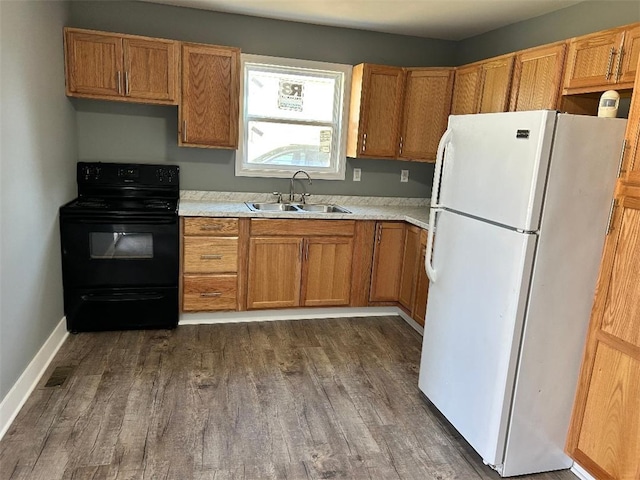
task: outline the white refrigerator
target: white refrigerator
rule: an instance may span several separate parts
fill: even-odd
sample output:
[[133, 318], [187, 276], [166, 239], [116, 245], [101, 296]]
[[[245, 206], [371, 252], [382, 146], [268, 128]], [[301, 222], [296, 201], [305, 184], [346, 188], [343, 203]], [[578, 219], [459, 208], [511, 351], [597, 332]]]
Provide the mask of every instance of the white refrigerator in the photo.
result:
[[439, 146], [432, 192], [426, 267], [430, 281], [418, 387], [489, 465], [505, 477], [568, 468], [573, 461], [563, 453], [602, 252], [621, 155], [626, 120], [562, 114], [548, 110], [538, 111], [452, 116]]

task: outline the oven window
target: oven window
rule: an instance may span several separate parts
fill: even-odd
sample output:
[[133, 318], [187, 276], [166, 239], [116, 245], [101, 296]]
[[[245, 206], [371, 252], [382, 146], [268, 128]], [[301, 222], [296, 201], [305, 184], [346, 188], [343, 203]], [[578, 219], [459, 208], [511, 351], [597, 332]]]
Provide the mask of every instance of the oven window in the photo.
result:
[[90, 232], [90, 257], [93, 259], [146, 259], [153, 258], [153, 237], [151, 233], [107, 232]]

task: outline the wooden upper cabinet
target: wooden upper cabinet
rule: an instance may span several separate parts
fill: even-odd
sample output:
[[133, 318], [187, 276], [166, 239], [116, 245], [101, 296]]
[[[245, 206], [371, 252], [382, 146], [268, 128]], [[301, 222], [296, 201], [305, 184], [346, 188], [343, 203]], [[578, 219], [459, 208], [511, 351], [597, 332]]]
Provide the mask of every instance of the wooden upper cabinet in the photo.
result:
[[530, 49], [517, 53], [515, 57], [511, 90], [510, 111], [519, 111], [545, 109], [553, 110], [557, 108], [560, 95], [564, 68], [564, 62], [566, 51], [566, 41], [556, 44]]
[[406, 70], [404, 90], [404, 101], [403, 116], [400, 140], [400, 158], [415, 161], [435, 161], [438, 143], [447, 126], [453, 86], [454, 69], [432, 68], [416, 68]]
[[456, 68], [451, 107], [451, 114], [456, 115], [477, 113], [478, 109], [479, 91], [480, 93], [481, 66], [477, 64]]
[[640, 24], [608, 30], [571, 39], [567, 56], [567, 65], [564, 78], [564, 94], [596, 92], [614, 88], [619, 89], [632, 88], [640, 49]]
[[405, 68], [366, 64], [361, 64], [354, 67], [353, 72], [347, 148], [347, 156], [355, 158], [384, 158], [417, 161], [434, 161], [438, 142], [446, 127], [451, 99], [454, 68]]
[[171, 103], [177, 103], [178, 98], [179, 70], [179, 48], [177, 42], [160, 40], [153, 40], [125, 37], [123, 42], [125, 73], [124, 86], [125, 95], [134, 98], [153, 100], [164, 100]]
[[638, 407], [640, 403], [640, 255], [640, 190], [636, 186], [634, 194], [622, 194], [618, 199], [611, 232], [607, 238], [596, 294], [577, 394], [567, 444], [567, 452], [596, 478], [622, 480], [636, 480], [640, 471], [640, 418]]
[[142, 103], [165, 104], [177, 104], [178, 100], [179, 66], [179, 55], [178, 42], [168, 40], [69, 28], [65, 28], [65, 39], [66, 93], [71, 96]]
[[354, 67], [352, 77], [351, 103], [347, 143], [347, 156], [355, 158], [397, 158], [399, 151], [399, 133], [401, 118], [403, 95], [404, 72], [403, 68], [369, 64], [359, 64]]
[[625, 29], [624, 40], [621, 57], [622, 57], [619, 77], [618, 82], [622, 84], [634, 83], [640, 62], [640, 24], [638, 24], [634, 27]]
[[484, 113], [503, 112], [508, 110], [509, 95], [514, 59], [514, 55], [512, 54], [496, 58], [487, 62], [483, 62], [481, 72], [478, 113]]
[[451, 113], [456, 115], [463, 114], [499, 112], [507, 111], [514, 55], [510, 54], [457, 68], [454, 83]]
[[182, 98], [179, 109], [179, 145], [210, 148], [226, 148], [235, 149], [238, 145], [239, 85], [240, 67], [240, 49], [236, 48], [196, 44], [182, 44]]
[[65, 40], [66, 94], [70, 96], [78, 96], [82, 94], [100, 96], [122, 96], [123, 57], [122, 40], [120, 36], [113, 34], [91, 32], [65, 28]]
[[[628, 184], [640, 186], [640, 75], [638, 75], [635, 82], [634, 93], [632, 97], [625, 135], [625, 141], [624, 146], [625, 148], [622, 169], [625, 180]], [[637, 64], [640, 68], [640, 58], [637, 58]]]

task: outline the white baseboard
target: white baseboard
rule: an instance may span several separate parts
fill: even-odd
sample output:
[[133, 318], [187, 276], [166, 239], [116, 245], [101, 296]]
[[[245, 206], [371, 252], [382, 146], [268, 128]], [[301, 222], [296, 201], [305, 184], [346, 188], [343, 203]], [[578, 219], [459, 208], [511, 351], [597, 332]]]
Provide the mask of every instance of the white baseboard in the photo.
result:
[[223, 323], [253, 322], [287, 320], [298, 320], [328, 318], [339, 318], [363, 316], [364, 317], [394, 315], [398, 315], [402, 312], [396, 307], [364, 307], [310, 308], [263, 310], [236, 312], [221, 312], [217, 313], [209, 312], [185, 313], [180, 314], [179, 325], [216, 324]]
[[398, 314], [415, 330], [421, 335], [425, 334], [424, 333], [424, 328], [420, 325], [403, 311], [402, 309], [398, 308], [397, 307]]
[[572, 473], [582, 480], [597, 480], [593, 476], [589, 474], [586, 470], [577, 463], [574, 462], [570, 470]]
[[68, 335], [66, 328], [66, 318], [63, 317], [30, 363], [5, 397], [0, 404], [0, 440], [4, 436], [15, 418], [42, 376]]

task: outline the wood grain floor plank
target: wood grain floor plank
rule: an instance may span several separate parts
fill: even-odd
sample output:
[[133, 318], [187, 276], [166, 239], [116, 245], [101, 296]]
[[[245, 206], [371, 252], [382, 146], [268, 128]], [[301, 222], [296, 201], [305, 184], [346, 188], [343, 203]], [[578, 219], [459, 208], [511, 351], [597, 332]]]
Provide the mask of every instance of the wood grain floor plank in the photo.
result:
[[[186, 326], [171, 330], [83, 333], [69, 337], [48, 368], [46, 378], [58, 366], [71, 367], [69, 377], [59, 386], [45, 388], [45, 377], [35, 389], [0, 444], [0, 480], [195, 480], [324, 479], [388, 480], [423, 479], [452, 480], [495, 480], [499, 478], [417, 389], [421, 337], [399, 317], [335, 319]], [[527, 480], [570, 480], [574, 476], [566, 471], [529, 476]]]

